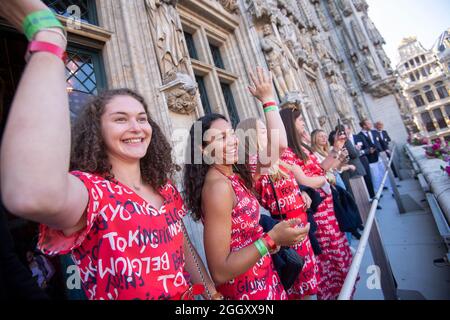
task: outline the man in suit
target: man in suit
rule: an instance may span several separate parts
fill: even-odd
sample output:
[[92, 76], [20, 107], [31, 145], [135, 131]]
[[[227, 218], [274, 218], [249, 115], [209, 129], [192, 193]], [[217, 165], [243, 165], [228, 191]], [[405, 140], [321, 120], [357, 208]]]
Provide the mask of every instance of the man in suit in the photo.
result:
[[[381, 184], [385, 171], [385, 167], [380, 153], [383, 152], [383, 147], [381, 142], [381, 138], [376, 130], [372, 130], [372, 123], [367, 119], [363, 119], [360, 124], [362, 130], [357, 136], [358, 141], [362, 146], [361, 148], [365, 154], [368, 158], [370, 167], [371, 174], [375, 192], [377, 192]], [[387, 180], [385, 185], [392, 190], [390, 186], [389, 180]]]
[[353, 172], [349, 172], [343, 173], [343, 178], [344, 182], [349, 184], [349, 179], [360, 176], [364, 176], [365, 183], [371, 198], [375, 197], [375, 194], [372, 181], [369, 162], [367, 157], [361, 149], [361, 145], [356, 143], [359, 141], [357, 137], [352, 134], [352, 128], [348, 125], [343, 125], [344, 129], [348, 139], [343, 146], [348, 150], [350, 161], [349, 163], [355, 166], [356, 170]]
[[[379, 121], [375, 123], [375, 127], [381, 139], [381, 142], [383, 150], [386, 154], [389, 159], [390, 157], [390, 153], [389, 144], [391, 141], [391, 139], [389, 135], [385, 129], [384, 131], [384, 124], [380, 121]], [[392, 163], [391, 168], [396, 178], [398, 175]]]

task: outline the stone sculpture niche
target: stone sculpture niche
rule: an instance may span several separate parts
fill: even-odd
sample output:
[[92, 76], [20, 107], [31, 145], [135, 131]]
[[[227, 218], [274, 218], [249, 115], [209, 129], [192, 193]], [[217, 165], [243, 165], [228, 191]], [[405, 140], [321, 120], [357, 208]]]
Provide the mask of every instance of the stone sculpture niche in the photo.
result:
[[197, 105], [197, 98], [196, 94], [197, 88], [195, 81], [189, 76], [188, 61], [188, 57], [180, 18], [176, 10], [177, 0], [145, 0], [146, 9], [152, 28], [152, 36], [154, 40], [156, 54], [161, 75], [163, 86], [161, 90], [165, 95], [168, 103], [168, 107], [171, 111], [182, 114], [189, 114], [194, 111]]
[[351, 6], [350, 0], [336, 0], [338, 1], [338, 5], [344, 16], [347, 17], [351, 15], [352, 15], [353, 12]]
[[364, 49], [369, 48], [366, 38], [360, 26], [356, 20], [351, 20], [350, 25], [356, 43], [359, 50], [363, 51]]
[[374, 60], [369, 50], [368, 49], [364, 49], [364, 60], [366, 67], [369, 72], [370, 76], [373, 79], [371, 80], [376, 80], [380, 78], [380, 75], [378, 71]]
[[276, 87], [281, 97], [285, 97], [290, 92], [295, 92], [296, 88], [295, 81], [291, 70], [297, 68], [295, 60], [290, 53], [290, 52], [278, 37], [274, 33], [271, 24], [265, 24], [263, 27], [263, 35], [261, 39], [261, 48], [265, 55], [269, 68], [273, 75]]

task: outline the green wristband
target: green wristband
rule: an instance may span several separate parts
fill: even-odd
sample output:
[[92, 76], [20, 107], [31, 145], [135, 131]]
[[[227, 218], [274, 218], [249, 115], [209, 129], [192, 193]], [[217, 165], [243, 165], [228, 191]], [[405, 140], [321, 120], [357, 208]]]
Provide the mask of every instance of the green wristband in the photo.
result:
[[254, 243], [259, 252], [261, 256], [262, 257], [266, 256], [269, 252], [263, 241], [260, 239], [255, 242]]
[[270, 106], [272, 107], [268, 107], [264, 109], [264, 113], [267, 113], [273, 111], [279, 111], [278, 107], [276, 106]]
[[30, 14], [24, 19], [23, 24], [23, 30], [29, 42], [39, 30], [50, 28], [55, 28], [53, 27], [61, 28], [64, 32], [64, 28], [60, 22], [56, 17], [52, 11], [48, 9], [37, 11]]

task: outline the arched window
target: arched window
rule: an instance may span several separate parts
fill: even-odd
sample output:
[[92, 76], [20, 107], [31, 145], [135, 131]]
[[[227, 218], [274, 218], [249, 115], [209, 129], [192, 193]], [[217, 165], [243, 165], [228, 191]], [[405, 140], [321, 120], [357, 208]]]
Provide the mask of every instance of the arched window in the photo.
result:
[[423, 97], [421, 95], [420, 90], [419, 92], [418, 90], [413, 92], [413, 100], [414, 100], [417, 107], [421, 107], [425, 105], [425, 103]]
[[434, 93], [432, 90], [431, 86], [428, 85], [424, 87], [423, 90], [424, 91], [426, 96], [429, 103], [431, 103], [436, 100]]
[[427, 131], [427, 132], [431, 132], [436, 131], [436, 128], [429, 113], [430, 112], [425, 112], [421, 113], [421, 116], [423, 124], [425, 127]]
[[443, 99], [450, 97], [447, 89], [442, 81], [440, 81], [435, 83], [436, 91], [437, 91], [440, 98]]

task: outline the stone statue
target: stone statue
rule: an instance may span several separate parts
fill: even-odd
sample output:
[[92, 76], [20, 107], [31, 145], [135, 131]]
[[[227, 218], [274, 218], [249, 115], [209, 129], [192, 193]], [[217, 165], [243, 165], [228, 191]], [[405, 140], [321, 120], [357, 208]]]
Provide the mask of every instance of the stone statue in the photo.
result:
[[188, 57], [187, 53], [185, 49], [183, 32], [180, 19], [176, 10], [177, 0], [145, 0], [147, 11], [152, 24], [156, 47], [158, 61], [161, 73], [163, 79], [163, 83], [170, 81], [173, 76], [178, 72], [184, 72], [188, 73], [187, 63]]
[[352, 57], [357, 55], [357, 51], [352, 40], [349, 35], [346, 29], [344, 27], [342, 30], [342, 36], [344, 40], [344, 42], [348, 51], [349, 55], [350, 56]]
[[296, 91], [295, 85], [295, 81], [291, 72], [291, 68], [296, 68], [296, 63], [289, 51], [277, 37], [273, 33], [271, 24], [265, 24], [263, 27], [263, 37], [261, 40], [261, 46], [267, 60], [270, 70], [272, 71], [277, 89], [281, 97], [284, 97], [287, 93]]
[[357, 95], [353, 97], [353, 104], [356, 112], [360, 120], [369, 118], [368, 117], [363, 105], [359, 97]]
[[353, 55], [355, 56], [352, 56], [352, 61], [354, 65], [357, 77], [363, 87], [364, 86], [368, 84], [368, 83], [363, 67], [357, 55]]
[[351, 102], [349, 97], [347, 91], [342, 83], [341, 79], [339, 79], [337, 75], [330, 76], [330, 89], [335, 105], [337, 111], [340, 117], [345, 118], [350, 117], [351, 109]]
[[323, 29], [327, 32], [330, 28], [328, 20], [324, 14], [323, 11], [323, 9], [318, 1], [314, 4], [316, 12], [316, 13]]
[[370, 19], [370, 18], [364, 16], [362, 19], [364, 25], [368, 34], [369, 38], [375, 46], [376, 45], [385, 43], [385, 41], [378, 30]]
[[340, 25], [343, 21], [342, 17], [341, 17], [335, 2], [334, 0], [328, 0], [328, 5], [330, 13], [337, 24]]
[[[301, 40], [302, 36], [298, 27], [295, 23], [293, 15], [289, 15], [287, 19], [281, 19], [281, 25], [279, 29], [280, 36], [281, 36], [283, 41], [285, 42], [286, 46], [290, 51], [292, 55], [301, 67], [307, 60], [307, 56], [302, 46]], [[282, 9], [281, 13], [286, 12], [285, 9]]]
[[381, 46], [377, 46], [376, 48], [377, 54], [385, 70], [388, 75], [392, 75], [393, 74], [393, 70], [391, 66], [391, 61], [387, 55], [386, 54], [384, 50]]
[[228, 11], [232, 13], [236, 13], [238, 9], [238, 5], [237, 0], [219, 0], [220, 4]]
[[357, 11], [362, 12], [360, 11], [366, 12], [369, 6], [366, 1], [367, 0], [353, 0], [353, 3]]
[[342, 57], [332, 36], [330, 35], [328, 38], [333, 58], [336, 62], [341, 63], [344, 61]]
[[342, 11], [344, 16], [348, 17], [349, 16], [353, 13], [352, 10], [350, 0], [338, 0], [338, 5], [341, 10]]
[[353, 19], [352, 21], [351, 19], [350, 25], [358, 48], [362, 51], [366, 48], [368, 48], [368, 44], [366, 40], [366, 38], [360, 26], [357, 21]]
[[378, 71], [374, 60], [371, 54], [368, 49], [364, 49], [364, 56], [365, 64], [370, 75], [373, 80], [376, 80], [380, 78], [379, 72]]
[[316, 58], [314, 54], [314, 47], [312, 39], [309, 34], [306, 28], [302, 28], [301, 31], [301, 41], [303, 50], [306, 52], [307, 56], [307, 62], [308, 66], [312, 68], [314, 70], [316, 70], [319, 65], [319, 63]]
[[329, 58], [329, 55], [328, 50], [324, 44], [324, 40], [322, 39], [321, 35], [317, 29], [314, 29], [312, 33], [311, 39], [314, 46], [319, 57], [319, 59], [328, 58]]

